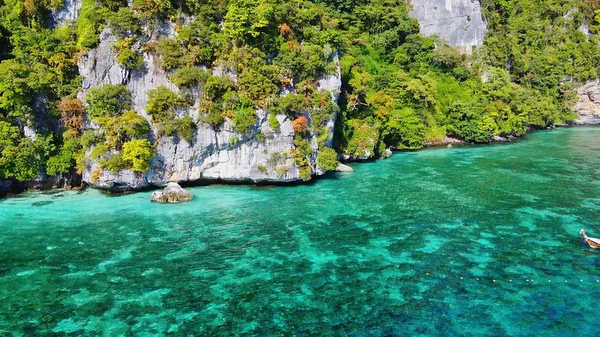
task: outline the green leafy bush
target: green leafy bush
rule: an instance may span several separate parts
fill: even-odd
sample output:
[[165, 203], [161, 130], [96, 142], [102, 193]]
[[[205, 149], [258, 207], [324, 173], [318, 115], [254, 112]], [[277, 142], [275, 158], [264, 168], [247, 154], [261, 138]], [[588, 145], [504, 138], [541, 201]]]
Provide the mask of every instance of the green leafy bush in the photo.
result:
[[144, 64], [143, 56], [139, 51], [135, 51], [128, 47], [129, 48], [124, 48], [119, 51], [117, 59], [117, 62], [127, 69], [134, 70], [139, 70], [143, 68]]
[[150, 167], [150, 161], [155, 156], [155, 152], [151, 145], [149, 141], [145, 139], [135, 139], [125, 143], [123, 146], [123, 160], [128, 164], [130, 169], [135, 172], [146, 172]]
[[108, 13], [107, 22], [108, 26], [114, 34], [125, 37], [126, 36], [130, 36], [138, 33], [141, 29], [139, 20], [137, 16], [131, 9], [127, 7], [118, 7], [123, 5], [118, 3], [107, 7], [113, 10], [118, 9], [118, 11]]
[[91, 48], [99, 41], [98, 30], [101, 18], [97, 15], [97, 10], [95, 6], [95, 0], [82, 0], [82, 4], [77, 23], [77, 37], [78, 35], [77, 45], [78, 49]]
[[214, 76], [209, 76], [204, 86], [205, 95], [207, 99], [216, 102], [220, 101], [226, 93], [234, 89], [233, 85], [229, 79], [224, 77]]
[[192, 144], [195, 134], [196, 129], [196, 125], [190, 116], [186, 116], [180, 119], [176, 119], [165, 123], [165, 134], [168, 136], [172, 136], [177, 135], [185, 139], [188, 143]]
[[97, 118], [93, 120], [100, 125], [104, 133], [105, 144], [106, 144], [113, 149], [120, 149], [124, 142], [134, 139], [147, 138], [149, 131], [149, 127], [147, 122], [144, 118], [133, 111], [129, 111], [120, 116]]
[[169, 76], [169, 79], [177, 86], [181, 88], [190, 88], [204, 83], [208, 77], [208, 72], [204, 71], [197, 67], [187, 67], [179, 69]]
[[165, 16], [170, 13], [173, 8], [170, 0], [134, 0], [132, 6], [133, 10], [138, 10], [144, 17], [148, 18], [161, 16]]
[[186, 104], [185, 100], [165, 86], [160, 86], [148, 92], [148, 104], [145, 111], [154, 118], [153, 119], [159, 122], [165, 122], [173, 119], [178, 108], [182, 107]]
[[124, 159], [124, 155], [121, 153], [114, 153], [107, 159], [100, 162], [100, 166], [104, 169], [108, 170], [113, 173], [117, 173], [122, 170], [131, 168], [131, 164]]
[[275, 115], [278, 114], [284, 114], [291, 118], [295, 118], [302, 113], [303, 110], [307, 109], [306, 97], [296, 94], [287, 94], [289, 95], [282, 96], [275, 99], [272, 106], [269, 110], [270, 113]]
[[234, 113], [233, 119], [234, 127], [235, 131], [242, 134], [250, 132], [257, 121], [255, 111], [251, 108], [244, 108], [246, 109], [236, 110]]
[[332, 171], [336, 169], [338, 165], [337, 154], [334, 150], [330, 148], [326, 148], [326, 149], [320, 152], [317, 157], [317, 165], [322, 168], [328, 171]]
[[269, 114], [268, 120], [269, 124], [273, 130], [279, 130], [280, 126], [280, 124], [278, 120], [275, 115], [271, 113], [272, 114]]
[[108, 85], [108, 84], [98, 88], [91, 88], [85, 98], [88, 105], [87, 111], [90, 118], [105, 117], [115, 117], [128, 110], [130, 106], [130, 94], [126, 86], [122, 85]]
[[202, 121], [216, 129], [225, 122], [225, 118], [222, 113], [220, 109], [219, 105], [211, 102], [207, 102], [199, 107], [199, 111], [203, 116]]
[[265, 28], [269, 26], [271, 18], [273, 14], [273, 6], [266, 0], [234, 0], [230, 2], [224, 22], [225, 30], [231, 38], [236, 39], [241, 42], [247, 42], [257, 38], [263, 32]]
[[173, 39], [165, 38], [161, 38], [158, 42], [156, 49], [158, 54], [160, 57], [160, 64], [163, 69], [168, 71], [176, 69], [185, 66], [185, 49], [181, 46], [179, 42]]
[[252, 100], [256, 102], [260, 102], [266, 98], [278, 93], [278, 89], [275, 78], [270, 78], [257, 71], [251, 69], [245, 69], [239, 76], [237, 85], [239, 90], [244, 93]]

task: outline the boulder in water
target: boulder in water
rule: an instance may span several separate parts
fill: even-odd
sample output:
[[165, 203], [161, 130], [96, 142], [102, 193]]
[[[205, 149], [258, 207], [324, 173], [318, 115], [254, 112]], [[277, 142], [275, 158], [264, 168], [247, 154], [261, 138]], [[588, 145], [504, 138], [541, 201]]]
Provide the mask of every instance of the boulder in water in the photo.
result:
[[385, 153], [385, 158], [389, 158], [392, 157], [393, 153], [391, 149], [392, 148], [386, 148]]
[[341, 163], [338, 163], [338, 165], [335, 170], [335, 171], [340, 172], [354, 172], [354, 169], [349, 166], [346, 165]]
[[156, 191], [152, 193], [151, 197], [151, 201], [155, 202], [164, 203], [174, 203], [188, 201], [192, 200], [193, 194], [182, 188], [179, 184], [173, 182], [169, 182], [162, 192]]

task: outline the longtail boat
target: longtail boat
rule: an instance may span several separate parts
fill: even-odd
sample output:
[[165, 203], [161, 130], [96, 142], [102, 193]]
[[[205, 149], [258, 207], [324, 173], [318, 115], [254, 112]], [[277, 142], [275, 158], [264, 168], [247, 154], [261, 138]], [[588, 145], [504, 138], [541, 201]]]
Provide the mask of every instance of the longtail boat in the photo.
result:
[[600, 239], [596, 238], [591, 238], [586, 235], [583, 229], [581, 229], [580, 233], [583, 237], [584, 238], [584, 242], [588, 244], [591, 248], [598, 249], [600, 249]]

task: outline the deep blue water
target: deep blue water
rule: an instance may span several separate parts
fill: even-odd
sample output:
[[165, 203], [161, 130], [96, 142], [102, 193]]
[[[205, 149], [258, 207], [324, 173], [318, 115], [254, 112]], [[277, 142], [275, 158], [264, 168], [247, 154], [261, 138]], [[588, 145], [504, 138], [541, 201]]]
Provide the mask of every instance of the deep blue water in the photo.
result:
[[600, 237], [600, 128], [577, 128], [537, 132], [514, 144], [430, 150], [396, 154], [388, 160], [352, 165], [356, 171], [296, 187], [209, 186], [189, 189], [196, 195], [191, 203], [167, 205], [149, 203], [149, 192], [114, 197], [92, 190], [81, 192], [35, 193], [0, 201], [0, 336], [257, 336], [596, 336], [600, 293], [600, 254], [586, 247], [578, 231], [584, 227], [590, 236]]

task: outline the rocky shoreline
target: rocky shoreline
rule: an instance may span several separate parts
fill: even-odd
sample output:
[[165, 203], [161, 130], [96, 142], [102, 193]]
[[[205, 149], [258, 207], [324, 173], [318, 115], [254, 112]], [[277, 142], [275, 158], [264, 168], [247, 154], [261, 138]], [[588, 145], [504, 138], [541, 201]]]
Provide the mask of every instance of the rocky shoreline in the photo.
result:
[[[0, 181], [0, 198], [17, 196], [22, 193], [30, 191], [46, 191], [58, 189], [73, 190], [83, 190], [90, 186], [81, 180], [80, 176], [64, 178], [52, 177], [44, 179], [23, 182], [12, 179], [10, 180]], [[534, 130], [530, 130], [526, 133], [506, 136], [495, 136], [488, 144], [478, 144], [466, 142], [456, 138], [446, 137], [440, 142], [430, 142], [426, 144], [424, 148], [416, 151], [435, 148], [459, 146], [463, 147], [470, 146], [482, 146], [500, 143], [508, 143], [521, 140], [530, 132], [549, 130], [556, 128], [600, 127], [600, 119], [598, 122], [589, 124], [579, 123], [565, 124], [555, 125], [546, 129]], [[194, 181], [178, 182], [185, 187], [190, 187], [214, 185], [218, 184], [225, 185], [283, 186], [294, 186], [314, 183], [315, 179], [306, 182], [302, 181], [253, 181], [249, 179], [232, 180], [222, 179], [199, 179]], [[128, 187], [118, 190], [108, 188], [92, 187], [109, 194], [118, 195], [146, 191], [163, 189], [168, 186], [171, 182], [161, 186], [157, 185], [150, 185], [139, 188], [132, 188]], [[335, 171], [342, 173], [347, 173], [355, 171], [349, 166], [344, 164], [351, 163], [374, 161], [378, 159], [370, 159], [368, 160], [341, 160], [340, 164]], [[315, 177], [317, 179], [327, 179], [327, 174]], [[390, 158], [387, 154], [383, 159]], [[79, 185], [73, 183], [79, 181]]]

